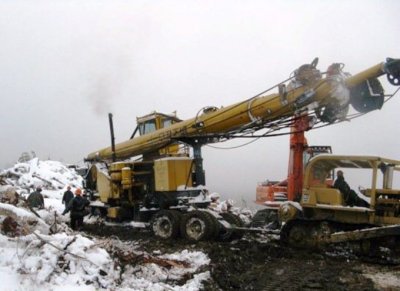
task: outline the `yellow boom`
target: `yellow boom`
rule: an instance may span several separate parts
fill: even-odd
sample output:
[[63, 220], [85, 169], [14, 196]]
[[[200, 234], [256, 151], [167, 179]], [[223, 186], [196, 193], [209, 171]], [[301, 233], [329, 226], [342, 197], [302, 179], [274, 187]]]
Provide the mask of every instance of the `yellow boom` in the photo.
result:
[[[115, 145], [115, 154], [118, 159], [124, 159], [157, 150], [170, 144], [180, 139], [211, 134], [228, 134], [244, 128], [260, 128], [261, 124], [265, 129], [273, 121], [293, 116], [297, 113], [309, 112], [315, 110], [319, 119], [331, 123], [343, 117], [347, 112], [349, 104], [360, 103], [360, 96], [353, 97], [358, 94], [353, 89], [382, 75], [387, 74], [390, 82], [395, 86], [399, 83], [400, 59], [389, 59], [350, 77], [342, 72], [342, 64], [332, 64], [324, 77], [316, 68], [317, 58], [313, 63], [304, 65], [295, 71], [295, 75], [289, 83], [279, 83], [279, 93], [255, 97], [223, 108], [205, 111], [200, 115], [190, 119], [176, 123], [170, 126], [126, 141]], [[89, 154], [86, 160], [111, 159], [112, 155], [111, 146]], [[373, 98], [382, 98], [382, 102], [371, 102], [379, 104], [371, 106], [371, 110], [380, 108], [383, 103], [383, 88], [378, 97], [372, 91], [368, 100], [361, 100], [364, 109], [364, 103], [368, 105]], [[377, 80], [367, 85], [367, 88], [374, 84], [375, 89], [382, 86]], [[380, 86], [375, 86], [377, 81]]]

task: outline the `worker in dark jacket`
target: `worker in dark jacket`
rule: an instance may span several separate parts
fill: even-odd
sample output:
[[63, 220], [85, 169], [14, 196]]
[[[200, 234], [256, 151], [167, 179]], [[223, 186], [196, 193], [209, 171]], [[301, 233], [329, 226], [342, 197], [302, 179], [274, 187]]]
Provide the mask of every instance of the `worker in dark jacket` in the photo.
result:
[[337, 178], [334, 183], [333, 188], [340, 190], [344, 197], [345, 203], [350, 206], [357, 206], [368, 207], [368, 202], [367, 204], [364, 200], [360, 199], [355, 191], [351, 189], [347, 182], [345, 181], [343, 171], [339, 170], [338, 172], [337, 170]]
[[73, 230], [79, 230], [82, 228], [83, 224], [83, 219], [86, 214], [86, 212], [85, 208], [89, 205], [89, 201], [83, 197], [82, 196], [82, 192], [80, 188], [78, 188], [75, 192], [76, 196], [72, 199], [70, 201], [63, 213], [62, 212], [63, 215], [70, 211], [70, 225]]
[[67, 208], [69, 203], [74, 197], [73, 192], [72, 194], [71, 188], [72, 187], [68, 186], [66, 191], [64, 193], [62, 199], [62, 203], [65, 204], [65, 209]]
[[27, 201], [28, 205], [33, 208], [38, 208], [40, 209], [44, 208], [44, 199], [42, 194], [41, 193], [42, 190], [41, 187], [37, 187], [36, 191], [33, 192], [28, 196]]

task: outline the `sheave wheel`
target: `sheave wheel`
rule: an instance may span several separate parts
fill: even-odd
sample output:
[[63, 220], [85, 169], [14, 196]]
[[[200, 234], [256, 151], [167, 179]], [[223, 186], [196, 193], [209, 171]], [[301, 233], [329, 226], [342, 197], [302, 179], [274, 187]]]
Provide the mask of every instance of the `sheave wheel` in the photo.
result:
[[210, 215], [203, 211], [195, 210], [183, 215], [181, 223], [181, 228], [180, 226], [182, 236], [188, 240], [196, 242], [199, 241], [206, 240], [212, 237], [215, 232], [215, 224], [213, 220]]
[[160, 238], [165, 239], [175, 238], [179, 235], [180, 227], [179, 228], [181, 215], [178, 211], [168, 210], [162, 210], [154, 215], [152, 222], [152, 229], [155, 235]]

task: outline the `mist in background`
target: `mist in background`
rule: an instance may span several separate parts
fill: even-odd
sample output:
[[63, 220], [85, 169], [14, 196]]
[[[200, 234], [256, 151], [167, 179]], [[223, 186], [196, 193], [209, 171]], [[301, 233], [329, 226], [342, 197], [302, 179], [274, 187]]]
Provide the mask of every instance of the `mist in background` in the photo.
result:
[[[121, 142], [129, 138], [136, 125], [136, 117], [155, 111], [170, 113], [176, 110], [181, 119], [192, 118], [203, 106], [227, 106], [251, 97], [285, 79], [299, 66], [319, 56], [319, 70], [324, 71], [333, 61], [346, 64], [345, 71], [356, 73], [384, 60], [388, 57], [400, 58], [400, 20], [398, 16], [400, 2], [396, 1], [105, 1], [72, 1], [0, 1], [0, 40], [1, 136], [0, 169], [14, 164], [22, 152], [34, 150], [41, 159], [49, 158], [67, 163], [80, 163], [87, 154], [110, 144], [107, 114], [113, 112], [116, 141]], [[278, 180], [286, 178], [288, 158], [289, 136], [258, 139], [249, 145], [232, 149], [217, 149], [205, 146], [203, 154], [207, 185], [211, 190], [238, 201], [245, 200], [250, 206], [255, 197], [256, 183], [265, 179]], [[307, 132], [309, 145], [331, 145], [335, 153], [379, 155], [400, 160], [399, 118], [400, 96], [396, 96], [381, 109], [354, 120]], [[248, 142], [246, 138], [216, 145], [219, 147], [236, 147]], [[392, 93], [396, 88], [383, 83], [387, 93]]]

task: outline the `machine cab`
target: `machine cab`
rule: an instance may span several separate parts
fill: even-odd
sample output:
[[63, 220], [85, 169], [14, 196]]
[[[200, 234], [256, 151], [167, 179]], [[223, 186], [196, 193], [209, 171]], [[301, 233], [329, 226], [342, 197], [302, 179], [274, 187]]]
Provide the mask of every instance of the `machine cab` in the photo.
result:
[[154, 112], [147, 115], [141, 117], [137, 117], [137, 124], [139, 132], [140, 135], [144, 135], [155, 131], [164, 128], [171, 126], [173, 124], [181, 121], [176, 115], [175, 113], [170, 115], [156, 112]]
[[[383, 196], [390, 196], [392, 204], [400, 205], [398, 200], [399, 190], [393, 190], [393, 172], [400, 172], [400, 161], [372, 156], [355, 156], [327, 155], [320, 155], [312, 159], [306, 167], [304, 183], [303, 194], [301, 202], [304, 204], [316, 205], [317, 204], [344, 205], [342, 195], [337, 188], [335, 189], [325, 183], [326, 179], [334, 169], [354, 170], [358, 173], [357, 178], [360, 179], [362, 170], [366, 171], [369, 177], [371, 185], [370, 187], [362, 190], [361, 193], [370, 198], [370, 205], [375, 206]], [[378, 181], [382, 181], [382, 188], [379, 188]], [[319, 179], [319, 183], [315, 182]]]
[[[176, 113], [170, 114], [165, 114], [157, 112], [153, 112], [141, 117], [137, 117], [137, 127], [134, 133], [131, 138], [133, 138], [138, 131], [140, 136], [145, 135], [170, 126], [181, 121], [176, 115]], [[166, 147], [160, 149], [156, 152], [151, 154], [151, 156], [172, 156], [177, 155], [180, 151], [180, 143], [174, 143]]]
[[[255, 203], [265, 206], [272, 207], [277, 207], [283, 202], [288, 200], [288, 194], [287, 196], [288, 186], [288, 180], [286, 179], [282, 181], [264, 181], [257, 184], [256, 191], [256, 199]], [[324, 146], [308, 146], [304, 149], [303, 154], [303, 167], [304, 169], [312, 157], [322, 154], [332, 154], [332, 150], [331, 146]], [[324, 183], [331, 186], [333, 183], [333, 171], [331, 171], [327, 177]], [[313, 182], [318, 184], [318, 181]]]

